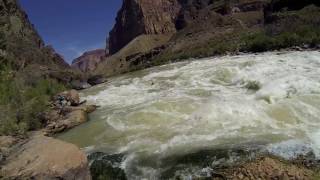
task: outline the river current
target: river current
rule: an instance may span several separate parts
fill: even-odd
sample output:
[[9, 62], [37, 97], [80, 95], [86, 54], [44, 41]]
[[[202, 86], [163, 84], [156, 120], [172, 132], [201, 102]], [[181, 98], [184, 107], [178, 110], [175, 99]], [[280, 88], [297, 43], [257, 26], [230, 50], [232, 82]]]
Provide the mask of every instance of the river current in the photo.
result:
[[82, 98], [87, 100], [89, 104], [100, 105], [99, 109], [90, 115], [90, 121], [59, 136], [59, 138], [75, 144], [79, 146], [89, 153], [98, 151], [110, 154], [123, 154], [124, 158], [120, 165], [125, 171], [128, 179], [160, 179], [165, 174], [175, 175], [179, 174], [186, 179], [193, 174], [202, 174], [222, 162], [231, 162], [236, 160], [239, 155], [234, 152], [228, 152], [228, 157], [223, 157], [222, 153], [216, 154], [218, 149], [242, 149], [246, 152], [266, 152], [289, 159], [312, 151], [316, 157], [320, 157], [320, 52], [314, 51], [304, 52], [271, 52], [254, 55], [227, 56], [186, 61], [152, 68], [111, 78], [105, 83], [81, 92]]

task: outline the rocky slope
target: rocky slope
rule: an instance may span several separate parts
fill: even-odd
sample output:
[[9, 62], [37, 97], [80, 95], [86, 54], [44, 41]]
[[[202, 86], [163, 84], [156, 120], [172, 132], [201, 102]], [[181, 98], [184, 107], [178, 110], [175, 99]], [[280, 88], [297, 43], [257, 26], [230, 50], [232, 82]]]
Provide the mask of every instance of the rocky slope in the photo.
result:
[[[263, 6], [267, 0], [256, 0], [224, 1], [215, 1], [205, 0], [201, 1], [191, 0], [154, 0], [150, 1], [142, 0], [125, 0], [117, 16], [115, 25], [109, 35], [109, 46], [110, 52], [113, 56], [107, 59], [108, 63], [103, 63], [96, 73], [100, 74], [102, 73], [108, 76], [133, 70], [152, 65], [151, 59], [156, 57], [164, 50], [177, 52], [176, 54], [185, 50], [189, 49], [190, 46], [200, 46], [207, 43], [211, 39], [224, 36], [226, 34], [231, 34], [235, 31], [239, 32], [248, 27], [259, 26], [263, 21]], [[141, 44], [150, 44], [150, 39], [154, 39], [156, 35], [158, 40], [151, 44], [149, 48], [145, 48], [132, 52], [124, 50], [133, 46], [140, 48]], [[141, 43], [135, 44], [137, 38]]]
[[113, 54], [117, 52], [126, 45], [132, 40], [138, 36], [144, 34], [172, 34], [176, 32], [175, 24], [174, 22], [180, 10], [180, 5], [177, 0], [124, 0], [122, 7], [118, 13], [115, 25], [109, 35], [109, 43], [110, 53]]
[[17, 0], [0, 0], [0, 15], [1, 13], [0, 22], [0, 61], [2, 65], [6, 64], [13, 68], [13, 70], [21, 72], [32, 76], [27, 79], [33, 79], [41, 77], [46, 77], [48, 76], [63, 82], [68, 83], [74, 78], [76, 74], [58, 53], [50, 46], [46, 46], [42, 39], [37, 32], [33, 25], [29, 20], [27, 15], [20, 6]]
[[72, 68], [77, 69], [85, 73], [93, 71], [97, 68], [97, 65], [103, 61], [108, 55], [108, 50], [102, 49], [96, 49], [98, 50], [94, 50], [83, 53], [84, 54], [74, 60], [73, 61], [71, 65]]
[[264, 4], [267, 0], [259, 0], [221, 1], [201, 0], [203, 1], [189, 0], [160, 0], [162, 1], [154, 0], [150, 1], [144, 0], [125, 0], [122, 7], [118, 13], [115, 26], [110, 33], [109, 45], [111, 54], [113, 54], [118, 51], [136, 37], [142, 34], [173, 34], [182, 29], [188, 26], [194, 26], [195, 21], [201, 26], [206, 25], [210, 26], [212, 23], [209, 21], [214, 21], [215, 26], [218, 22], [216, 17], [212, 17], [212, 14], [217, 13], [223, 15], [227, 15], [235, 13], [254, 11], [262, 11]]
[[[319, 22], [318, 13], [320, 16], [319, 7], [319, 1], [315, 0], [309, 0], [303, 1], [295, 0], [291, 1], [281, 0], [201, 0], [164, 0], [158, 1], [154, 0], [150, 1], [144, 0], [125, 0], [117, 16], [115, 26], [109, 34], [109, 47], [111, 56], [107, 58], [108, 63], [102, 63], [95, 73], [108, 76], [143, 68], [176, 60], [194, 57], [202, 57], [218, 55], [243, 51], [262, 51], [271, 50], [307, 44], [314, 46], [317, 42]], [[144, 39], [141, 44], [147, 44], [151, 41], [144, 37], [147, 36], [153, 39], [155, 35], [160, 37], [158, 43], [154, 43], [148, 48], [142, 48], [143, 50], [134, 53], [122, 50], [139, 45], [133, 45], [137, 39]], [[271, 39], [277, 42], [263, 42]], [[260, 34], [265, 34], [261, 38]], [[150, 49], [147, 53], [145, 49]], [[250, 35], [257, 36], [252, 38]], [[166, 36], [167, 38], [160, 38]]]
[[[48, 102], [51, 96], [59, 92], [64, 90], [71, 85], [74, 80], [81, 78], [80, 73], [74, 71], [54, 49], [50, 46], [46, 46], [34, 27], [29, 20], [27, 15], [21, 8], [17, 0], [0, 0], [0, 112], [0, 179], [80, 179], [87, 180], [91, 179], [86, 156], [80, 149], [73, 145], [48, 137], [43, 136], [41, 132], [29, 133], [53, 124], [46, 121], [44, 112], [49, 110], [49, 106]], [[86, 120], [86, 109], [70, 109], [60, 126], [68, 126], [67, 129], [80, 124]]]
[[[45, 137], [39, 133], [35, 133], [27, 140], [22, 140], [21, 142], [14, 145], [14, 143], [6, 144], [7, 148], [14, 152], [6, 159], [5, 163], [0, 170], [0, 178], [3, 179], [42, 179], [69, 179], [90, 180], [91, 178], [86, 155], [77, 147], [71, 144], [54, 139], [50, 137]], [[10, 137], [0, 137], [0, 143], [2, 146], [1, 141], [6, 141], [10, 140]]]

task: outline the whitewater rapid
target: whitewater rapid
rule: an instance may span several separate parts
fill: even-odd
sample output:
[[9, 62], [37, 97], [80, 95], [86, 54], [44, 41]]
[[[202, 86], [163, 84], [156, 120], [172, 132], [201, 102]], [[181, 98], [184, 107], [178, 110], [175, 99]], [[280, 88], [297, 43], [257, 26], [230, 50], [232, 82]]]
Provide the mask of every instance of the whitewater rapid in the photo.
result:
[[172, 167], [176, 163], [167, 160], [205, 150], [234, 147], [259, 147], [259, 151], [265, 151], [289, 159], [312, 151], [318, 158], [320, 154], [320, 52], [314, 51], [305, 52], [271, 52], [262, 54], [231, 56], [193, 60], [156, 67], [112, 78], [106, 83], [89, 89], [82, 92], [82, 98], [87, 100], [90, 104], [100, 105], [99, 109], [90, 116], [91, 121], [60, 136], [61, 139], [74, 143], [89, 151], [100, 151], [110, 154], [123, 153], [126, 157], [121, 166], [126, 172], [129, 179], [157, 179], [169, 163]]

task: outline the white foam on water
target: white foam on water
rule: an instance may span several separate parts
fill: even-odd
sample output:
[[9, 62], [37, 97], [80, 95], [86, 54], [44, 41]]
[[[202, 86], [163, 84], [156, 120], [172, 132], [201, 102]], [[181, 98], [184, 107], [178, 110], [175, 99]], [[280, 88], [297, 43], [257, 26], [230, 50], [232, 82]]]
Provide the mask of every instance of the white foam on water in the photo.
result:
[[[144, 155], [130, 156], [138, 152], [144, 152], [149, 156], [158, 156], [163, 157], [200, 150], [204, 148], [213, 148], [220, 145], [229, 144], [237, 145], [245, 143], [264, 142], [268, 152], [287, 158], [292, 158], [311, 150], [319, 157], [320, 153], [320, 98], [320, 52], [308, 51], [309, 52], [266, 53], [257, 55], [229, 56], [174, 64], [156, 67], [139, 72], [114, 78], [110, 82], [83, 92], [83, 98], [102, 107], [93, 114], [98, 118], [88, 124], [86, 128], [91, 128], [96, 123], [103, 121], [106, 126], [106, 131], [103, 136], [99, 130], [96, 134], [91, 134], [94, 143], [104, 142], [106, 146], [118, 147], [118, 151], [129, 153], [130, 162], [140, 162], [135, 160], [140, 158]], [[128, 163], [124, 166], [138, 166], [146, 175], [139, 178], [152, 177], [158, 167], [147, 167], [132, 163]], [[256, 90], [247, 88], [248, 83], [255, 83], [259, 86]], [[69, 136], [67, 132], [63, 138], [72, 142], [76, 136]], [[79, 136], [86, 136], [86, 132], [79, 130]], [[117, 133], [107, 135], [110, 129]], [[76, 129], [71, 133], [76, 133]]]
[[317, 132], [310, 134], [311, 146], [315, 155], [319, 160], [320, 158], [320, 131], [317, 131]]
[[268, 145], [267, 148], [266, 148], [269, 153], [282, 157], [289, 160], [293, 158], [297, 158], [300, 155], [305, 155], [312, 151], [311, 145], [307, 144], [309, 143], [302, 140], [287, 140], [289, 141], [285, 141]]

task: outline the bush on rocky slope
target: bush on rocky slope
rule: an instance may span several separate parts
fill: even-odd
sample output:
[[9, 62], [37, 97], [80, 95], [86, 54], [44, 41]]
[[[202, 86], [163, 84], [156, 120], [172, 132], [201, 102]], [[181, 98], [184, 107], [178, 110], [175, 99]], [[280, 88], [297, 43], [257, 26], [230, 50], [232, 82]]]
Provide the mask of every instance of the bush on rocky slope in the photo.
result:
[[19, 135], [23, 134], [28, 130], [34, 130], [40, 128], [42, 125], [41, 114], [48, 106], [48, 102], [51, 96], [66, 89], [65, 86], [59, 83], [52, 79], [42, 79], [38, 81], [34, 84], [29, 84], [24, 80], [18, 76], [14, 70], [13, 72], [10, 66], [1, 65], [0, 70], [0, 135]]
[[287, 48], [295, 46], [299, 46], [306, 45], [309, 47], [314, 47], [320, 44], [320, 29], [315, 27], [306, 26], [306, 27], [299, 28], [292, 31], [282, 32], [276, 35], [268, 34], [268, 33], [264, 31], [248, 35], [243, 38], [243, 43], [241, 47], [242, 52], [243, 51], [256, 52], [260, 52], [280, 49]]

